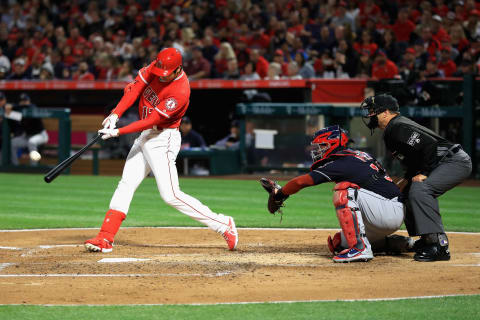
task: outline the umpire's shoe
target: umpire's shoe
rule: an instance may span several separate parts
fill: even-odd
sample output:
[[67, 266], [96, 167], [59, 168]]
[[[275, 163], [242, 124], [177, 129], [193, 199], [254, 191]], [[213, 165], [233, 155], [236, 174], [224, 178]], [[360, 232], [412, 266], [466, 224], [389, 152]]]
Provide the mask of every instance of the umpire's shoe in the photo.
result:
[[448, 243], [448, 239], [445, 233], [440, 233], [438, 234], [430, 234], [425, 237], [425, 245], [417, 251], [417, 252], [414, 256], [414, 260], [421, 262], [444, 261], [450, 260], [450, 253]]

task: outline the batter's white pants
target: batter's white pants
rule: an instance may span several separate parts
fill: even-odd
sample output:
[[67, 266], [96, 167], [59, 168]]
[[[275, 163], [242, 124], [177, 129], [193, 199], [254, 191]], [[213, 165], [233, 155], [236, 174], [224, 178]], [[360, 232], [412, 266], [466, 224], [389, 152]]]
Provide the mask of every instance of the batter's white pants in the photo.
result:
[[[356, 192], [352, 187], [347, 191], [350, 199], [348, 203], [349, 207], [356, 207], [360, 209], [362, 219], [358, 219], [359, 224], [363, 224], [366, 236], [372, 247], [380, 246], [384, 246], [384, 238], [400, 229], [404, 219], [404, 206], [402, 202], [399, 202], [397, 198], [392, 199], [388, 199], [371, 191], [364, 189], [360, 189]], [[342, 231], [342, 241], [341, 243], [342, 247], [348, 248], [347, 242]], [[363, 226], [359, 226], [361, 230]]]
[[150, 129], [142, 132], [140, 136], [136, 139], [127, 157], [121, 180], [110, 202], [110, 209], [117, 210], [127, 214], [135, 191], [140, 184], [151, 171], [154, 174], [160, 195], [166, 203], [183, 213], [200, 222], [217, 232], [222, 233], [228, 228], [228, 217], [223, 215], [212, 212], [208, 207], [204, 205], [198, 200], [186, 194], [180, 190], [178, 176], [175, 161], [181, 145], [181, 137], [180, 132], [176, 129], [168, 129], [160, 130]]
[[49, 138], [46, 130], [44, 130], [39, 133], [35, 135], [28, 137], [24, 132], [22, 135], [11, 138], [11, 161], [13, 165], [18, 165], [19, 163], [17, 155], [17, 149], [22, 148], [28, 147], [29, 152], [34, 151], [38, 151], [38, 146], [47, 143]]

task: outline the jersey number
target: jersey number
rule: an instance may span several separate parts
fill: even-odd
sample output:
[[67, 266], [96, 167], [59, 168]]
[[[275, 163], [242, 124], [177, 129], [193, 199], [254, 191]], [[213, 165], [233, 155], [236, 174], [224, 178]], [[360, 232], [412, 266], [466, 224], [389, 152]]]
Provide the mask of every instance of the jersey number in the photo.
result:
[[153, 111], [153, 108], [150, 108], [146, 106], [143, 106], [142, 111], [142, 119], [143, 119], [147, 118], [149, 114]]
[[[374, 164], [372, 164], [374, 163], [370, 164], [370, 167], [374, 170], [378, 172], [380, 171], [378, 167]], [[394, 181], [387, 175], [384, 175], [384, 177], [387, 181], [392, 182]]]

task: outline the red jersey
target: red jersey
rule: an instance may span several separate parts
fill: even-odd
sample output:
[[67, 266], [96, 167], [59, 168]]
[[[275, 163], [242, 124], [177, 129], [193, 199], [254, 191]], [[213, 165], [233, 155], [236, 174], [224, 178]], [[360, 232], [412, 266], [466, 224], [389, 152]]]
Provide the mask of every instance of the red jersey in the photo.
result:
[[392, 60], [387, 60], [385, 64], [382, 66], [375, 63], [372, 66], [372, 77], [379, 80], [382, 79], [391, 79], [398, 74], [398, 69], [394, 62], [390, 61]]
[[139, 110], [140, 120], [119, 129], [119, 134], [124, 134], [151, 129], [154, 125], [158, 128], [178, 128], [182, 118], [188, 108], [190, 95], [190, 87], [188, 79], [184, 71], [175, 79], [170, 82], [163, 82], [151, 72], [151, 67], [155, 64], [152, 62], [149, 66], [142, 68], [133, 82], [129, 83], [124, 90], [124, 95], [116, 107], [112, 112], [116, 114], [120, 117], [132, 104], [140, 95]]

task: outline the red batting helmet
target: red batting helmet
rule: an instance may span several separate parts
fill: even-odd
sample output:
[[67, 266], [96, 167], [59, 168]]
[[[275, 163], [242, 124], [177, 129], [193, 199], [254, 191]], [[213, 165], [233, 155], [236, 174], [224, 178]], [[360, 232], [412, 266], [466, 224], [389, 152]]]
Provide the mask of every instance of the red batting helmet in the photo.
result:
[[314, 136], [313, 140], [311, 144], [314, 148], [311, 152], [312, 159], [314, 163], [323, 160], [327, 158], [340, 147], [346, 147], [348, 141], [348, 137], [345, 130], [343, 130], [339, 125], [334, 125], [322, 129], [316, 132]]
[[177, 49], [173, 48], [165, 48], [158, 53], [155, 64], [152, 69], [152, 73], [158, 76], [163, 77], [168, 76], [179, 67], [182, 65], [182, 58], [181, 54]]

